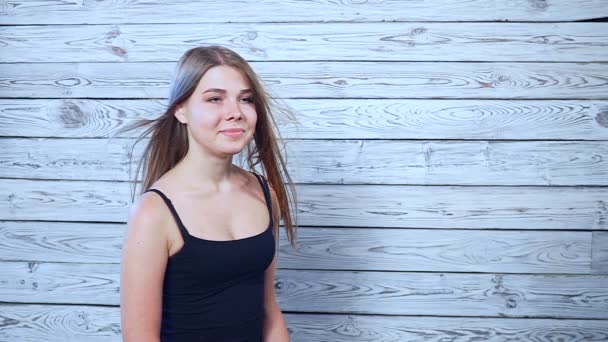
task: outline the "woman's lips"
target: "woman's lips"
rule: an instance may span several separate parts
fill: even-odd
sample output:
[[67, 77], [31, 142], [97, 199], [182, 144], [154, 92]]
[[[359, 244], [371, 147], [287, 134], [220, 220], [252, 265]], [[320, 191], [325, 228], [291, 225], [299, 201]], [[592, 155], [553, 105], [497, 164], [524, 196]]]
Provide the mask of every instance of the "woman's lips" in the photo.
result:
[[226, 136], [236, 138], [241, 136], [244, 134], [244, 130], [240, 129], [228, 129], [220, 131], [220, 133]]

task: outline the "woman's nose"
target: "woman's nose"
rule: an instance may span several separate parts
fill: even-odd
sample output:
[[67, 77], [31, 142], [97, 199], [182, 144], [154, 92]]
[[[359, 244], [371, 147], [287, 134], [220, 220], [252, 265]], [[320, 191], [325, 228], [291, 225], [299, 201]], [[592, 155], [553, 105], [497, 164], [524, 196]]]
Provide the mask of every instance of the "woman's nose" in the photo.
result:
[[241, 119], [243, 115], [237, 101], [227, 101], [227, 104], [225, 110], [225, 118], [228, 120], [237, 120]]

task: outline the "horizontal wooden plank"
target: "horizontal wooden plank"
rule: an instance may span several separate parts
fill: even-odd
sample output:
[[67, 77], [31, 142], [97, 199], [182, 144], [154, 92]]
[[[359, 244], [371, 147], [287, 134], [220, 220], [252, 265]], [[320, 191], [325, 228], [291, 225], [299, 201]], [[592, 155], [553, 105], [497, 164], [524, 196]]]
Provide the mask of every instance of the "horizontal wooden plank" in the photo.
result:
[[475, 342], [479, 341], [494, 342], [549, 340], [554, 339], [560, 341], [602, 341], [608, 337], [608, 325], [605, 320], [540, 319], [532, 318], [507, 318], [431, 317], [399, 316], [344, 315], [330, 314], [319, 315], [287, 314], [285, 318], [293, 341], [328, 342], [355, 342], [359, 341], [374, 342], [393, 342], [402, 341], [415, 342], [444, 341]]
[[[608, 229], [608, 213], [606, 203], [607, 187], [537, 187], [439, 186], [327, 185], [300, 185], [296, 188], [298, 195], [298, 223], [303, 226], [403, 227], [422, 228], [466, 228], [527, 229]], [[87, 181], [52, 181], [3, 179], [1, 185], [4, 196], [0, 197], [0, 220], [96, 221], [101, 222], [126, 222], [131, 199], [128, 183]]]
[[583, 20], [608, 16], [604, 0], [556, 1], [551, 2], [518, 0], [488, 2], [483, 0], [461, 1], [440, 0], [428, 1], [302, 1], [268, 0], [264, 1], [244, 0], [209, 2], [194, 2], [187, 0], [162, 0], [108, 2], [46, 1], [43, 5], [36, 2], [12, 0], [10, 6], [5, 6], [1, 11], [3, 24], [93, 24], [116, 23], [168, 23], [242, 22], [355, 21], [550, 21]]
[[[359, 315], [283, 313], [292, 340], [299, 342], [379, 342], [400, 341], [423, 342], [435, 340], [457, 339], [462, 342], [484, 341], [491, 342], [538, 340], [557, 340], [565, 342], [585, 341], [592, 342], [601, 342], [608, 339], [608, 329], [604, 320], [513, 318], [424, 317]], [[0, 309], [0, 321], [7, 322], [0, 331], [0, 337], [7, 341], [36, 342], [42, 341], [53, 342], [89, 341], [94, 342], [121, 342], [120, 316], [119, 307], [106, 307], [73, 305], [67, 306], [63, 305], [1, 304]]]
[[[423, 100], [357, 99], [292, 99], [282, 101], [296, 113], [297, 123], [275, 114], [281, 136], [288, 139], [467, 139], [508, 140], [515, 139], [608, 140], [608, 101], [568, 100]], [[76, 99], [0, 99], [0, 136], [43, 137], [108, 137], [116, 134], [117, 130], [141, 118], [153, 119], [159, 117], [165, 107], [162, 100], [98, 100]], [[117, 135], [119, 137], [134, 137], [140, 134], [142, 129]]]
[[7, 261], [69, 262], [82, 263], [119, 263], [126, 226], [125, 224], [72, 223], [64, 222], [26, 222], [0, 221], [0, 260]]
[[[459, 316], [588, 318], [608, 319], [608, 276], [568, 275], [507, 275], [450, 273], [444, 274], [420, 273], [321, 271], [289, 270], [281, 269], [276, 272], [275, 288], [279, 305], [284, 311], [311, 312], [409, 315], [448, 315]], [[119, 301], [119, 284], [120, 264], [87, 264], [0, 262], [0, 301], [22, 303], [81, 304], [117, 305]]]
[[[458, 230], [444, 231], [413, 229], [310, 228], [298, 230], [297, 244], [294, 249], [284, 240], [280, 248], [279, 265], [284, 268], [340, 270], [432, 271], [439, 272], [500, 272], [523, 273], [590, 273], [590, 232], [494, 231], [466, 231]], [[608, 267], [608, 260], [598, 260], [596, 265]], [[608, 251], [605, 250], [596, 257], [608, 257]], [[608, 270], [600, 273], [608, 274]]]
[[[458, 185], [608, 185], [608, 142], [506, 142], [484, 141], [466, 142], [444, 141], [316, 141], [290, 141], [288, 157], [295, 180], [304, 183], [351, 184], [401, 184]], [[23, 170], [15, 170], [14, 175], [23, 174]], [[25, 158], [19, 158], [22, 163]]]
[[341, 24], [336, 23], [302, 24], [168, 24], [114, 25], [0, 26], [0, 42], [3, 46], [0, 62], [9, 63], [36, 62], [126, 62], [177, 61], [188, 48], [204, 45], [222, 45], [234, 50], [250, 61], [346, 60], [409, 61], [508, 61], [595, 62], [608, 61], [608, 23], [594, 22], [590, 23], [554, 23], [542, 25], [535, 23], [428, 23], [363, 23]]
[[[430, 62], [253, 62], [252, 66], [267, 85], [271, 93], [280, 98], [411, 98], [564, 99], [608, 99], [608, 63], [464, 63]], [[152, 63], [40, 63], [0, 64], [0, 97], [11, 98], [166, 98], [175, 63], [171, 62], [156, 62]]]
[[401, 273], [391, 272], [328, 272], [293, 270], [279, 270], [277, 274], [275, 287], [279, 304], [284, 309], [294, 311], [324, 312], [328, 308], [337, 308], [339, 312], [397, 314], [432, 315], [521, 317], [608, 318], [608, 303], [606, 303], [608, 280], [608, 276], [516, 275]]
[[594, 231], [592, 237], [592, 260], [591, 269], [592, 273], [597, 274], [608, 274], [608, 232]]
[[[460, 230], [442, 231], [439, 238], [436, 230], [411, 229], [328, 228], [300, 227], [297, 235], [296, 248], [291, 247], [285, 239], [285, 234], [281, 234], [279, 268], [319, 270], [368, 270], [403, 271], [537, 273], [556, 273], [589, 274], [591, 269], [591, 232], [495, 231]], [[93, 263], [119, 263], [125, 226], [121, 224], [96, 224], [53, 222], [18, 222], [6, 221], [0, 223], [0, 260], [9, 261], [66, 262]], [[597, 267], [607, 267], [608, 250], [598, 252], [593, 256]]]
[[0, 321], [2, 325], [0, 332], [0, 338], [4, 341], [37, 342], [43, 341], [50, 342], [122, 342], [122, 334], [120, 316], [120, 309], [116, 307], [51, 305], [16, 305], [2, 303], [0, 307]]
[[[456, 142], [452, 141], [314, 140], [291, 140], [287, 145], [289, 168], [295, 182], [305, 184], [417, 184], [440, 185], [608, 185], [608, 142], [570, 142], [522, 141], [506, 142], [484, 141]], [[134, 173], [148, 138], [135, 146], [132, 163], [129, 157], [134, 139], [62, 139], [36, 138], [30, 139], [13, 138], [0, 140], [3, 148], [0, 152], [0, 177], [63, 180], [112, 180], [127, 181], [131, 179], [130, 170]]]

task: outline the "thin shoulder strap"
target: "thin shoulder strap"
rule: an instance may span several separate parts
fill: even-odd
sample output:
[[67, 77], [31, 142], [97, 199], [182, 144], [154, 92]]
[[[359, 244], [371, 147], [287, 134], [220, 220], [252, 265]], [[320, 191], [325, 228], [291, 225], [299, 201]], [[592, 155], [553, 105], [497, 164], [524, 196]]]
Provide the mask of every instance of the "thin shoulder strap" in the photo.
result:
[[259, 182], [263, 190], [264, 195], [267, 207], [269, 212], [270, 218], [270, 223], [271, 227], [274, 226], [274, 220], [272, 208], [272, 202], [269, 187], [267, 181], [263, 176], [257, 174], [257, 173], [251, 172], [255, 175]]
[[148, 189], [143, 193], [151, 191], [157, 193], [164, 201], [170, 210], [175, 220], [184, 240], [190, 236], [190, 235], [185, 227], [182, 222], [171, 201], [170, 200], [164, 193], [157, 189]]
[[270, 217], [270, 224], [271, 230], [275, 236], [275, 253], [278, 263], [279, 255], [279, 250], [280, 244], [279, 245], [280, 236], [279, 238], [280, 233], [280, 229], [277, 229], [276, 234], [274, 232], [274, 220], [272, 208], [272, 202], [268, 183], [265, 177], [261, 176], [254, 172], [252, 172], [256, 177], [260, 183], [263, 190], [268, 209]]

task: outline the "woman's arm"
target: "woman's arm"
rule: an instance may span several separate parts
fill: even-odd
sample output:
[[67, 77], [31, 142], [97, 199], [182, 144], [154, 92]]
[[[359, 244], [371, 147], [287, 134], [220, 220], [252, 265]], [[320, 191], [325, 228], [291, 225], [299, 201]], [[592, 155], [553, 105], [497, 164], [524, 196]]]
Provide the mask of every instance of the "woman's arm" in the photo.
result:
[[290, 338], [286, 326], [286, 324], [279, 306], [276, 302], [274, 287], [274, 271], [276, 263], [276, 255], [274, 260], [265, 272], [265, 314], [266, 314], [264, 326], [264, 341], [269, 342], [289, 342]]
[[[289, 342], [290, 338], [287, 329], [286, 324], [281, 311], [276, 301], [274, 285], [276, 264], [277, 264], [277, 255], [275, 255], [272, 262], [265, 271], [264, 299], [265, 311], [266, 316], [264, 326], [264, 342]], [[278, 233], [280, 217], [280, 211], [275, 191], [269, 186], [270, 192], [271, 194], [272, 204], [275, 235]]]
[[121, 281], [120, 292], [122, 335], [125, 342], [137, 342], [146, 341], [155, 342], [160, 341], [160, 328], [162, 305], [162, 291], [163, 281], [168, 255], [166, 231], [161, 213], [162, 199], [154, 194], [148, 193], [140, 196], [131, 208], [127, 226], [127, 231], [123, 246], [121, 265]]

